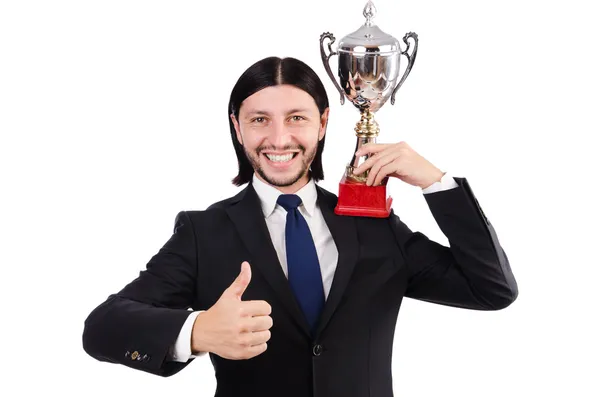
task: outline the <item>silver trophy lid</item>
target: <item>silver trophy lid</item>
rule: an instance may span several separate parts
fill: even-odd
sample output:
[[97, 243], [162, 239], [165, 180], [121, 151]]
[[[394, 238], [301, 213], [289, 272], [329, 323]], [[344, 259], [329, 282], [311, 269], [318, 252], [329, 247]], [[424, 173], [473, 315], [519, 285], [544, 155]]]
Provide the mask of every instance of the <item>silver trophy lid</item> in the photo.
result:
[[338, 46], [338, 50], [342, 52], [366, 53], [401, 52], [399, 41], [392, 36], [382, 31], [373, 21], [377, 11], [372, 1], [368, 1], [363, 11], [366, 21], [359, 29], [342, 38]]

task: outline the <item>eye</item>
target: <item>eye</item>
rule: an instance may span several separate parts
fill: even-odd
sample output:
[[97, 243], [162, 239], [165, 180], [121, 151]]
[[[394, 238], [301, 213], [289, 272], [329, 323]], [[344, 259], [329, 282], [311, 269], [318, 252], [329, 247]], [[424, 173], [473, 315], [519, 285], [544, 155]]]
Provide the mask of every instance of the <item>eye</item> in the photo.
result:
[[305, 117], [298, 115], [294, 115], [293, 117], [292, 115], [292, 120], [295, 121], [300, 121], [305, 120]]
[[265, 119], [264, 117], [257, 117], [253, 119], [250, 121], [252, 122], [262, 123], [266, 120]]

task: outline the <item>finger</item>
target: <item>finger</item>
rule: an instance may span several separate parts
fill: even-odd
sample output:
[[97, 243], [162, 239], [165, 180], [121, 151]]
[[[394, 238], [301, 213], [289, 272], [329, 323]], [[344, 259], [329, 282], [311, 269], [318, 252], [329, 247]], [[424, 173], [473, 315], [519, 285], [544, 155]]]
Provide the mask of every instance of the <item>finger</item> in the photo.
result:
[[376, 153], [369, 156], [367, 160], [360, 165], [359, 167], [355, 168], [354, 172], [355, 174], [359, 174], [366, 171], [371, 168], [374, 163], [383, 157], [388, 155], [389, 154], [394, 152], [394, 148], [390, 146], [382, 151]]
[[248, 358], [251, 358], [259, 355], [263, 353], [267, 350], [267, 343], [262, 343], [262, 344], [251, 346], [246, 349], [247, 353], [250, 357]]
[[397, 153], [391, 153], [386, 156], [380, 158], [371, 168], [366, 182], [367, 186], [374, 185], [375, 178], [382, 167], [386, 166], [394, 161], [397, 157]]
[[264, 301], [255, 300], [253, 301], [243, 301], [242, 304], [241, 314], [243, 317], [266, 316], [270, 315], [272, 310], [271, 305]]
[[375, 177], [374, 182], [374, 186], [376, 186], [381, 183], [386, 176], [392, 173], [396, 172], [397, 165], [393, 162], [388, 164], [381, 168]]
[[355, 169], [355, 174], [358, 174], [367, 171], [379, 161], [386, 157], [390, 155], [398, 156], [391, 147], [383, 151], [372, 155], [371, 155], [365, 162]]
[[273, 326], [273, 321], [272, 317], [268, 316], [255, 316], [247, 319], [247, 326], [244, 328], [250, 332], [254, 332], [268, 330]]
[[386, 149], [391, 146], [390, 144], [378, 143], [370, 143], [363, 145], [357, 150], [356, 155], [360, 156], [371, 153], [377, 153], [382, 151]]
[[[382, 154], [378, 154], [376, 157], [376, 155], [372, 155], [366, 159], [363, 163], [354, 169], [353, 173], [355, 174], [359, 174], [371, 168], [375, 162], [379, 159]], [[380, 152], [383, 153], [385, 152]]]
[[227, 293], [231, 296], [241, 300], [242, 296], [250, 282], [251, 278], [251, 269], [249, 263], [246, 261], [244, 261], [241, 266], [241, 272], [231, 285], [227, 290]]
[[260, 345], [267, 342], [271, 337], [271, 332], [268, 330], [263, 330], [265, 331], [260, 331], [249, 333], [247, 339], [247, 344], [250, 346]]
[[376, 160], [374, 157], [370, 157], [370, 158], [366, 160], [360, 165], [359, 166], [354, 168], [353, 173], [355, 175], [362, 173], [367, 170], [370, 169]]

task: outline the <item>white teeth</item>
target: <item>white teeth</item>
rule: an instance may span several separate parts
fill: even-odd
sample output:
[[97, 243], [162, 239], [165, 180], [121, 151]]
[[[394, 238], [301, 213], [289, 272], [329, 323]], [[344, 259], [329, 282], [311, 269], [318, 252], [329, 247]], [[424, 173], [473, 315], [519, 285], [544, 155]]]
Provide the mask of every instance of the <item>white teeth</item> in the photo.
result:
[[290, 154], [282, 155], [278, 155], [266, 154], [266, 155], [269, 159], [270, 160], [274, 162], [283, 162], [290, 161], [293, 157], [293, 153], [288, 153]]

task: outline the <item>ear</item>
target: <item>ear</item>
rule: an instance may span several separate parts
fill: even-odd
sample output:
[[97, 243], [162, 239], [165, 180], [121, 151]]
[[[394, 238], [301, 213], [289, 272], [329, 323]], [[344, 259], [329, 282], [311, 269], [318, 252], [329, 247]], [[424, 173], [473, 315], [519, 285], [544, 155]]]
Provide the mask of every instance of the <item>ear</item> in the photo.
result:
[[329, 112], [329, 108], [326, 108], [323, 113], [320, 120], [319, 140], [320, 141], [324, 138], [326, 131], [328, 119]]
[[243, 145], [243, 143], [239, 126], [239, 124], [233, 113], [231, 113], [230, 116], [230, 118], [232, 122], [236, 132], [236, 136], [238, 141], [240, 144], [241, 145]]

